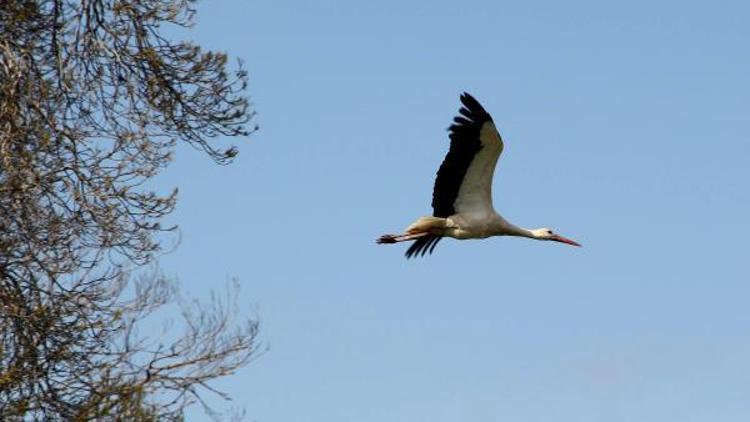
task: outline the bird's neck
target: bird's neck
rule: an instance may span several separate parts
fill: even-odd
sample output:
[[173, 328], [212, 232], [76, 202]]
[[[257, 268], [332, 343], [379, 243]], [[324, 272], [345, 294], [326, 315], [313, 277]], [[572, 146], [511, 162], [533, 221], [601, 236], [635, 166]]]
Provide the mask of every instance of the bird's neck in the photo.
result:
[[526, 229], [515, 225], [509, 222], [498, 215], [496, 220], [497, 224], [497, 234], [502, 235], [522, 237], [535, 238], [536, 237], [531, 230]]
[[537, 238], [531, 230], [510, 224], [507, 229], [508, 235], [522, 237], [533, 238]]

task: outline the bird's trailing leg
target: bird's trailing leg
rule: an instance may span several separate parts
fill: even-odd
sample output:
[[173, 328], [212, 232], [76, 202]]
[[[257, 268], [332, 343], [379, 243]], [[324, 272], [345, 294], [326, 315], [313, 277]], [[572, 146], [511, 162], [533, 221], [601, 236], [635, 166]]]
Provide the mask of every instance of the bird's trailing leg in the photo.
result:
[[429, 235], [435, 235], [442, 236], [445, 229], [448, 225], [447, 220], [444, 218], [429, 216], [421, 217], [407, 227], [404, 233], [396, 235], [392, 234], [384, 235], [377, 239], [377, 244], [388, 244], [419, 239]]
[[387, 234], [383, 235], [375, 241], [379, 244], [389, 244], [407, 241], [413, 240], [431, 234], [426, 232], [421, 233], [403, 234], [397, 235], [391, 234]]

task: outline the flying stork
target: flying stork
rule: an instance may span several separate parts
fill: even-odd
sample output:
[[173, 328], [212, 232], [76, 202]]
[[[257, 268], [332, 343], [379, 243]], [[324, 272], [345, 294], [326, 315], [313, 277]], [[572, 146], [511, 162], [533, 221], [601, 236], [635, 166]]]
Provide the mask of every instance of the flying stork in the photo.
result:
[[491, 117], [477, 100], [468, 93], [463, 93], [460, 98], [463, 105], [449, 128], [450, 148], [438, 171], [434, 186], [432, 203], [433, 215], [420, 217], [401, 234], [386, 234], [377, 239], [378, 244], [388, 244], [407, 241], [414, 241], [404, 255], [409, 258], [432, 253], [439, 241], [444, 237], [460, 239], [482, 239], [492, 236], [518, 236], [539, 240], [560, 242], [575, 246], [581, 245], [554, 232], [550, 228], [527, 229], [511, 224], [494, 210], [491, 192], [493, 175], [496, 163], [503, 150], [503, 141]]

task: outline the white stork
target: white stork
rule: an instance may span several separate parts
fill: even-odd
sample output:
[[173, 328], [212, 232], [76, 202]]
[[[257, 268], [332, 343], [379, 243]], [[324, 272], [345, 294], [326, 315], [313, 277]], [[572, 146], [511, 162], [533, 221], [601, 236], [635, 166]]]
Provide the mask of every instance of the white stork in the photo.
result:
[[494, 210], [491, 192], [493, 175], [496, 163], [503, 150], [503, 141], [490, 116], [476, 99], [466, 92], [460, 98], [463, 105], [449, 130], [450, 148], [438, 171], [434, 186], [432, 202], [433, 216], [420, 217], [400, 235], [386, 234], [377, 239], [378, 244], [388, 244], [406, 241], [414, 241], [405, 253], [406, 257], [421, 256], [433, 251], [439, 241], [445, 236], [460, 239], [481, 239], [493, 236], [517, 236], [547, 241], [555, 241], [577, 246], [582, 245], [555, 233], [550, 228], [526, 229], [511, 224]]

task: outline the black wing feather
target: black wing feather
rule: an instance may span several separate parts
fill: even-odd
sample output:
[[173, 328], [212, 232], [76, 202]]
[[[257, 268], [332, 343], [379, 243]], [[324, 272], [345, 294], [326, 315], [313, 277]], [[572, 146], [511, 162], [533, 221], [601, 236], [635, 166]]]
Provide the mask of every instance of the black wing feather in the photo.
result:
[[[480, 139], [480, 131], [485, 122], [492, 121], [491, 117], [476, 99], [466, 92], [460, 98], [463, 105], [459, 110], [460, 116], [454, 117], [454, 124], [449, 127], [450, 148], [438, 171], [434, 186], [432, 204], [434, 216], [444, 218], [455, 214], [454, 203], [457, 197], [462, 182], [472, 160], [482, 147]], [[413, 246], [425, 238], [420, 238]]]
[[442, 236], [434, 235], [431, 234], [423, 237], [419, 238], [413, 242], [407, 250], [405, 254], [406, 258], [408, 259], [413, 257], [422, 256], [429, 252], [431, 254], [437, 244], [442, 238]]

